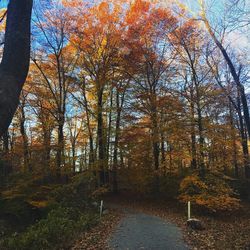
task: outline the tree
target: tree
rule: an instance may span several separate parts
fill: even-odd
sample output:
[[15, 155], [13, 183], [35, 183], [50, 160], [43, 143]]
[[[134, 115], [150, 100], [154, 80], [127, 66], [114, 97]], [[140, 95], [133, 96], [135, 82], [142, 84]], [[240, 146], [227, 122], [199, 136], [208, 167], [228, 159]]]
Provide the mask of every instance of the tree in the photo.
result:
[[[66, 120], [66, 107], [75, 68], [76, 62], [78, 58], [73, 48], [70, 44], [67, 44], [69, 38], [70, 24], [67, 20], [67, 14], [64, 8], [60, 6], [61, 5], [57, 3], [53, 5], [51, 4], [49, 10], [46, 5], [39, 14], [36, 11], [36, 21], [35, 25], [39, 34], [39, 38], [38, 40], [39, 46], [37, 46], [35, 53], [36, 56], [33, 61], [41, 75], [45, 84], [47, 91], [52, 98], [52, 103], [51, 108], [53, 108], [52, 114], [54, 117], [57, 124], [57, 152], [56, 157], [57, 175], [60, 176], [60, 170], [64, 163], [64, 149], [65, 143], [64, 128]], [[44, 61], [44, 47], [49, 54]]]
[[[205, 26], [208, 32], [216, 45], [221, 52], [223, 56], [223, 57], [227, 64], [230, 70], [232, 76], [237, 87], [242, 105], [243, 112], [246, 128], [248, 133], [248, 137], [250, 137], [250, 120], [249, 111], [245, 89], [244, 85], [240, 82], [240, 78], [239, 76], [240, 72], [237, 72], [237, 69], [232, 60], [232, 59], [223, 44], [217, 36], [208, 19], [206, 15], [206, 12], [204, 0], [200, 1], [201, 11], [201, 16], [202, 20], [205, 24]], [[246, 166], [245, 171], [246, 178], [250, 178], [250, 167]]]
[[4, 44], [4, 50], [2, 60], [0, 67], [0, 137], [4, 134], [10, 124], [18, 105], [19, 97], [29, 69], [30, 53], [30, 29], [31, 15], [33, 0], [11, 0], [8, 6], [7, 13], [7, 20]]

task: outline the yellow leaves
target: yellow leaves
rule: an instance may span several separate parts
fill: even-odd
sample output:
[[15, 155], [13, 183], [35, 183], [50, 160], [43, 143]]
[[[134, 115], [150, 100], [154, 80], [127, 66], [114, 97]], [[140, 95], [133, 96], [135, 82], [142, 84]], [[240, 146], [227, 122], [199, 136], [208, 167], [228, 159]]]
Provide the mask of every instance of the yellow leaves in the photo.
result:
[[179, 200], [186, 203], [186, 202], [190, 201], [197, 205], [206, 209], [212, 212], [223, 211], [231, 211], [236, 210], [240, 208], [240, 200], [234, 197], [236, 195], [233, 191], [221, 177], [219, 176], [208, 174], [205, 180], [201, 180], [197, 175], [192, 175], [185, 177], [182, 181], [180, 185], [180, 190], [181, 194], [179, 196]]
[[0, 20], [2, 20], [0, 24], [0, 32], [4, 32], [5, 31], [6, 21], [6, 13], [7, 9], [5, 8], [1, 9], [0, 10]]
[[186, 176], [188, 177], [184, 178], [180, 185], [180, 191], [188, 190], [189, 192], [196, 193], [200, 193], [202, 189], [207, 189], [207, 185], [203, 182], [200, 179], [197, 175], [193, 175], [189, 176]]
[[101, 187], [97, 189], [91, 194], [91, 196], [92, 198], [97, 199], [101, 197], [109, 192], [109, 189], [106, 187]]
[[43, 208], [47, 207], [49, 202], [47, 200], [35, 201], [31, 201], [33, 200], [29, 201], [29, 205], [30, 204], [35, 207], [39, 208]]
[[98, 58], [102, 55], [105, 50], [107, 43], [107, 39], [108, 38], [104, 37], [101, 42], [100, 47], [98, 49], [98, 53], [97, 51]]

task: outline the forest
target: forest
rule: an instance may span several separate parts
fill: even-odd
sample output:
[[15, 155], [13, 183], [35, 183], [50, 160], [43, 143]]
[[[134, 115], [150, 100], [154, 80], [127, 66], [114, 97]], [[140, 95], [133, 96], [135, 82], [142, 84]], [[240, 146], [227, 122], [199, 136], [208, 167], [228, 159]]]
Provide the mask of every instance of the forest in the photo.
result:
[[[250, 2], [246, 0], [213, 1], [209, 0], [177, 1], [151, 0], [95, 0], [91, 1], [73, 0], [10, 0], [0, 2], [0, 54], [2, 59], [0, 70], [0, 249], [114, 249], [104, 242], [106, 228], [114, 230], [125, 215], [115, 205], [123, 208], [133, 203], [139, 210], [151, 207], [159, 218], [159, 213], [172, 214], [171, 222], [178, 225], [183, 232], [186, 248], [176, 245], [177, 249], [250, 249], [250, 169], [249, 142], [250, 134], [249, 97], [249, 42]], [[204, 227], [202, 231], [191, 229], [185, 225], [188, 201]], [[101, 200], [110, 205], [107, 214], [99, 218], [99, 204]], [[162, 247], [148, 246], [144, 249], [172, 249], [168, 243]], [[141, 249], [136, 245], [125, 248], [120, 245], [116, 249]], [[84, 233], [82, 241], [76, 240]]]

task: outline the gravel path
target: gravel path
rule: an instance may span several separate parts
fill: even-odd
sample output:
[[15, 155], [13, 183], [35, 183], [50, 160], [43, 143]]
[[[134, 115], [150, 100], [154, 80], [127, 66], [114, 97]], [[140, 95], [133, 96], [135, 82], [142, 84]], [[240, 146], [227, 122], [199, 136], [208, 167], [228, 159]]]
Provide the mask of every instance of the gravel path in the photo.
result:
[[188, 249], [183, 241], [181, 232], [179, 228], [173, 224], [165, 221], [158, 217], [140, 213], [126, 212], [125, 217], [121, 221], [109, 241], [109, 245], [111, 249], [128, 250], [137, 250], [141, 249], [152, 250], [184, 250]]

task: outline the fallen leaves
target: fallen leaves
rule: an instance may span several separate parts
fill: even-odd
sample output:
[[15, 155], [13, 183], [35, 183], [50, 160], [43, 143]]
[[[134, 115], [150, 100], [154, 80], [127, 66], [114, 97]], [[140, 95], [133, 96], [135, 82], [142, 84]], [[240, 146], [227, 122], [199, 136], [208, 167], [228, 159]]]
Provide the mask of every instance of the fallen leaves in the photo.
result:
[[223, 214], [219, 217], [208, 215], [203, 215], [195, 216], [205, 225], [205, 230], [201, 231], [196, 231], [191, 229], [186, 226], [186, 208], [178, 203], [174, 202], [158, 202], [150, 200], [131, 200], [124, 198], [117, 198], [109, 200], [111, 203], [118, 204], [122, 207], [126, 207], [138, 211], [158, 216], [178, 225], [182, 230], [184, 239], [191, 250], [200, 249], [198, 250], [207, 249], [211, 250], [213, 249], [217, 250], [226, 249], [228, 250], [233, 249], [243, 249], [250, 250], [250, 204], [244, 204], [242, 208], [238, 213], [234, 213], [230, 215]]
[[103, 216], [99, 224], [83, 234], [71, 249], [72, 250], [101, 250], [105, 250], [109, 249], [108, 247], [108, 243], [109, 235], [111, 235], [116, 226], [119, 222], [123, 214], [119, 212], [114, 210], [110, 210], [109, 214]]

